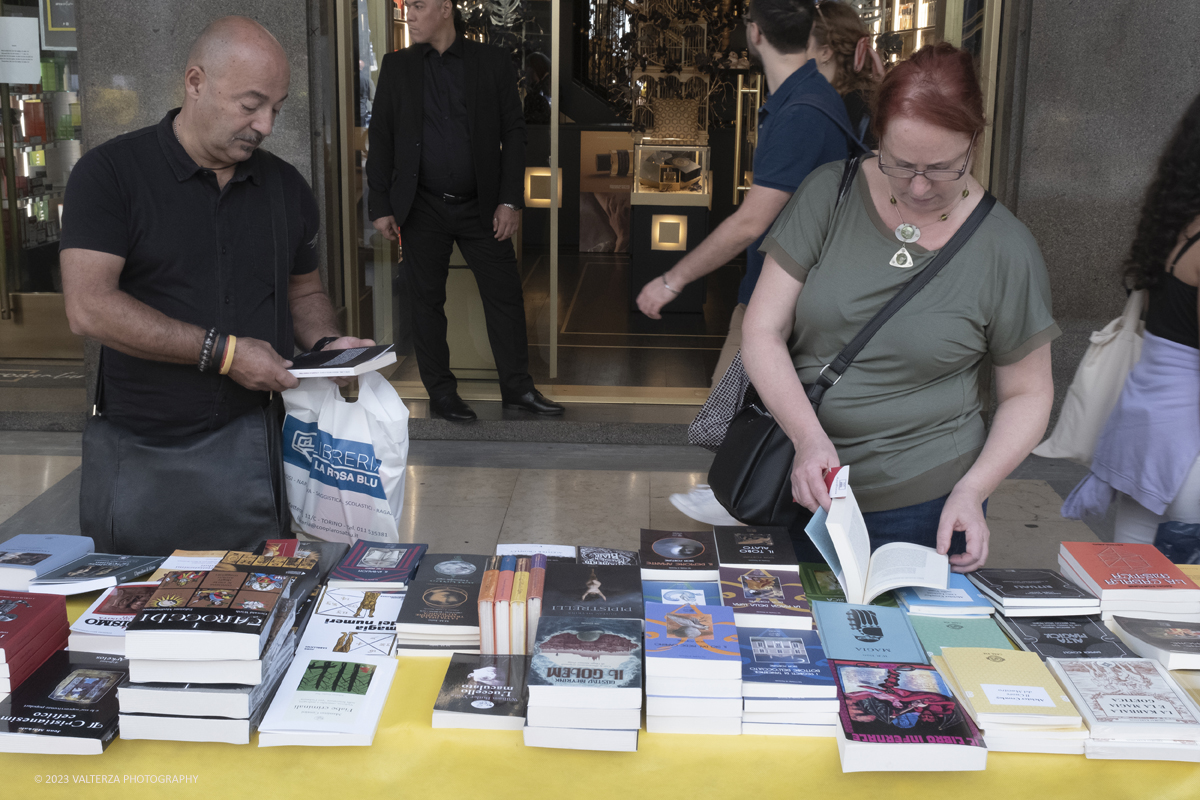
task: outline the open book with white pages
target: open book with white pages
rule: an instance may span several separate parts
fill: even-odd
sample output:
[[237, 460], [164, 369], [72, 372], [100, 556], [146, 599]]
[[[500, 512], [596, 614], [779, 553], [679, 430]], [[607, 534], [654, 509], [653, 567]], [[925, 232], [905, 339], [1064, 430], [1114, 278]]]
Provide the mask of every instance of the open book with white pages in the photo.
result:
[[885, 544], [872, 553], [870, 540], [865, 521], [849, 484], [849, 467], [843, 466], [830, 471], [825, 479], [832, 500], [828, 512], [819, 507], [805, 530], [834, 573], [846, 596], [846, 602], [853, 604], [868, 604], [879, 595], [896, 588], [912, 586], [947, 589], [950, 571], [948, 557], [929, 547], [901, 542]]

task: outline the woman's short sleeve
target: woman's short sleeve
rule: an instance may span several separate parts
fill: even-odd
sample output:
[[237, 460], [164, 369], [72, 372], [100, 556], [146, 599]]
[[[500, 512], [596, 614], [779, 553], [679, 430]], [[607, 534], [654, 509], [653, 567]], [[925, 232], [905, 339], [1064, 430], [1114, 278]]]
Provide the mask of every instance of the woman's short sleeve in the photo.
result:
[[1053, 319], [1049, 279], [1045, 262], [1035, 241], [1024, 225], [1006, 213], [1009, 229], [997, 241], [997, 265], [990, 301], [990, 318], [987, 328], [988, 351], [995, 365], [1002, 366], [1013, 364], [1060, 335], [1061, 331]]
[[777, 218], [760, 248], [760, 252], [773, 258], [787, 273], [800, 282], [805, 281], [809, 271], [818, 261], [835, 212], [837, 193], [844, 167], [844, 161], [830, 163], [814, 169], [799, 187]]

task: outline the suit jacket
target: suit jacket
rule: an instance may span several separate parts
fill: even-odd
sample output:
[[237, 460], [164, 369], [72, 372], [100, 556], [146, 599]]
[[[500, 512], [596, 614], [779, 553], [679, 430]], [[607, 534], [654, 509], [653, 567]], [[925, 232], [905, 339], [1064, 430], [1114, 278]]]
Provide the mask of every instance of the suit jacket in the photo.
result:
[[[463, 64], [464, 100], [467, 110], [481, 221], [490, 231], [495, 208], [503, 202], [522, 208], [526, 130], [517, 87], [517, 77], [507, 51], [463, 39]], [[399, 226], [406, 219], [417, 192], [424, 123], [424, 65], [429, 45], [422, 44], [384, 55], [380, 71], [369, 129], [369, 152], [366, 168], [370, 219], [391, 215]]]

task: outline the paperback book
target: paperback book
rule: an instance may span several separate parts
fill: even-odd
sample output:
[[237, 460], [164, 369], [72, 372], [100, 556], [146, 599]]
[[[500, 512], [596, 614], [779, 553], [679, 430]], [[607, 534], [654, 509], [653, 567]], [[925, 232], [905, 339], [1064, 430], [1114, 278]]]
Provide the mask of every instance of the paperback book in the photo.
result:
[[94, 543], [91, 538], [84, 536], [53, 534], [18, 534], [0, 544], [0, 590], [17, 591], [28, 591], [29, 584], [34, 580], [94, 551]]
[[782, 527], [716, 526], [714, 532], [720, 566], [743, 569], [761, 568], [776, 571], [798, 572], [799, 567], [787, 529]]
[[1011, 617], [1018, 608], [1054, 609], [1054, 612], [1034, 611], [1038, 615], [1044, 616], [1097, 613], [1099, 607], [1099, 598], [1051, 569], [1006, 569], [984, 568], [968, 574], [970, 581], [999, 608]]
[[565, 616], [612, 619], [628, 619], [643, 620], [642, 586], [638, 566], [593, 566], [581, 564], [551, 563], [545, 568], [544, 589], [541, 616]]
[[396, 632], [418, 634], [425, 631], [473, 635], [477, 637], [479, 632], [478, 596], [487, 560], [486, 556], [459, 554], [428, 554], [422, 560], [415, 578], [407, 590], [404, 602], [396, 622]]
[[1093, 737], [1127, 740], [1152, 739], [1200, 741], [1200, 712], [1187, 695], [1158, 662], [1151, 659], [1051, 659], [1046, 663], [1069, 693], [1076, 707], [1081, 713]]
[[434, 705], [432, 723], [433, 728], [470, 728], [500, 730], [521, 730], [524, 726], [528, 697], [526, 678], [529, 666], [529, 657], [518, 655], [477, 655], [455, 654], [451, 658], [442, 686]]
[[943, 617], [970, 617], [988, 616], [994, 614], [995, 607], [964, 574], [950, 572], [946, 589], [940, 589], [925, 587], [901, 587], [894, 591], [901, 608], [911, 615], [921, 615]]
[[542, 616], [539, 621], [528, 676], [530, 704], [565, 706], [575, 708], [605, 707], [622, 708], [640, 708], [642, 696], [642, 628], [640, 621], [627, 619], [598, 619]]
[[322, 652], [358, 655], [388, 656], [393, 654], [396, 643], [396, 619], [405, 600], [405, 593], [365, 589], [350, 589], [325, 586], [297, 648], [297, 654], [314, 656]]
[[[846, 597], [832, 568], [824, 563], [803, 562], [799, 566], [799, 574], [804, 587], [806, 596], [810, 603], [816, 601], [846, 603]], [[893, 592], [884, 592], [872, 600], [870, 604], [896, 608], [899, 604]]]
[[723, 605], [732, 608], [737, 626], [769, 626], [799, 630], [810, 630], [812, 626], [811, 609], [797, 572], [777, 569], [732, 567], [722, 566], [719, 571]]
[[65, 599], [61, 596], [47, 596], [15, 591], [0, 591], [0, 664], [9, 663], [31, 643], [39, 639], [45, 634], [67, 626], [67, 615]]
[[333, 588], [388, 589], [404, 589], [429, 546], [424, 544], [407, 544], [373, 543], [358, 541], [353, 544], [345, 557], [331, 572], [327, 584]]
[[646, 675], [661, 677], [724, 679], [741, 679], [741, 656], [733, 610], [725, 607], [688, 604], [647, 603], [645, 609]]
[[832, 498], [829, 509], [818, 508], [805, 530], [834, 573], [849, 603], [866, 604], [884, 592], [907, 586], [917, 586], [946, 589], [950, 572], [948, 556], [940, 554], [933, 548], [902, 542], [889, 543], [873, 551], [864, 519], [848, 483], [848, 466], [830, 471], [826, 478]]
[[1005, 634], [991, 617], [941, 617], [917, 615], [909, 615], [909, 621], [927, 654], [931, 656], [942, 655], [942, 649], [948, 647], [981, 647], [997, 649], [1015, 649]]
[[287, 672], [260, 726], [259, 747], [298, 745], [319, 746], [371, 746], [397, 667], [396, 659], [361, 656], [350, 658], [329, 656], [323, 658], [297, 657]]
[[125, 656], [125, 634], [127, 625], [143, 608], [150, 597], [159, 587], [157, 583], [143, 583], [120, 584], [103, 592], [70, 627], [69, 646], [73, 650]]
[[709, 531], [669, 531], [641, 529], [641, 546], [639, 552], [642, 580], [687, 580], [710, 581], [719, 579], [717, 553], [713, 533]]
[[131, 581], [154, 571], [166, 558], [158, 557], [96, 554], [92, 553], [34, 579], [29, 583], [29, 592], [37, 593], [71, 595], [101, 590]]
[[499, 556], [525, 556], [532, 557], [539, 554], [545, 556], [549, 563], [577, 563], [577, 547], [570, 545], [560, 545], [537, 543], [529, 543], [527, 544], [500, 544], [496, 546], [495, 554]]
[[339, 349], [327, 349], [302, 353], [293, 356], [289, 372], [299, 378], [324, 377], [350, 377], [377, 370], [396, 362], [396, 355], [392, 344]]
[[1010, 617], [1006, 615], [997, 615], [996, 620], [1022, 649], [1038, 654], [1042, 658], [1076, 659], [1081, 658], [1127, 658], [1138, 657], [1097, 616], [1041, 617]]
[[835, 696], [835, 686], [820, 638], [815, 631], [799, 631], [774, 628], [759, 628], [739, 627], [737, 631], [741, 658], [742, 693], [744, 697], [787, 698], [830, 698]]
[[1138, 619], [1115, 615], [1108, 625], [1123, 642], [1139, 656], [1158, 660], [1167, 670], [1200, 670], [1200, 624], [1192, 622]]
[[97, 755], [104, 751], [117, 734], [119, 712], [117, 690], [128, 674], [124, 660], [117, 656], [66, 651], [58, 651], [47, 660], [5, 700], [0, 703], [0, 752], [87, 755]]
[[830, 603], [818, 601], [813, 604], [815, 623], [821, 637], [827, 657], [831, 659], [922, 664], [928, 663], [926, 652], [915, 632], [907, 614], [900, 610], [876, 606]]
[[1078, 728], [1083, 721], [1071, 701], [1040, 659], [1032, 653], [1007, 649], [949, 647], [942, 650], [942, 657], [953, 677], [954, 684], [962, 690], [959, 696], [975, 722], [987, 732], [992, 724], [1034, 726], [1050, 728]]
[[129, 658], [148, 659], [257, 659], [261, 653], [277, 608], [282, 600], [286, 599], [291, 578], [281, 574], [232, 570], [215, 570], [208, 572], [183, 571], [167, 573], [156, 590], [126, 628], [126, 650]]
[[1151, 544], [1091, 542], [1064, 542], [1060, 544], [1059, 561], [1064, 576], [1078, 583], [1100, 598], [1103, 610], [1126, 610], [1120, 604], [1144, 602], [1170, 604], [1187, 607], [1190, 614], [1200, 610], [1200, 589]]
[[840, 731], [837, 741], [843, 772], [873, 771], [957, 771], [986, 769], [987, 752], [981, 733], [956, 699], [941, 676], [929, 665], [906, 663], [868, 663], [832, 660], [830, 664], [837, 685]]

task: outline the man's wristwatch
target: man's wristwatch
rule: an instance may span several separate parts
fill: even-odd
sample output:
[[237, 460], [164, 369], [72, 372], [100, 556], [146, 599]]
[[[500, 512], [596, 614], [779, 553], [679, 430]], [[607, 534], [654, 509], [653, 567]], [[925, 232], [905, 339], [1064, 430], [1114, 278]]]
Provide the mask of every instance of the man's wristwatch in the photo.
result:
[[501, 205], [510, 209], [516, 212], [520, 212], [518, 211], [522, 210], [515, 205], [510, 203], [501, 203]]
[[311, 349], [312, 353], [321, 350], [330, 344], [336, 341], [341, 337], [333, 336], [328, 336], [323, 338], [322, 338], [315, 343]]

